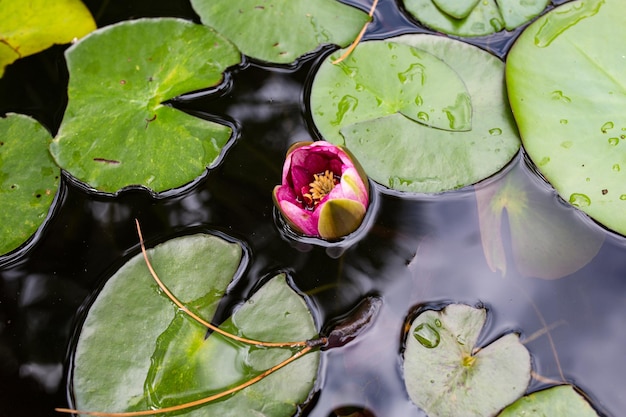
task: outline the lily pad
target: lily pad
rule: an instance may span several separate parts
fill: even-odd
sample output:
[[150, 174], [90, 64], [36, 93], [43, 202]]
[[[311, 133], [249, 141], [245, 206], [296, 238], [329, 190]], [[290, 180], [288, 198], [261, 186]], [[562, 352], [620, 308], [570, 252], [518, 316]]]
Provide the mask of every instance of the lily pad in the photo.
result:
[[[626, 38], [626, 30], [621, 19], [626, 13], [626, 3], [616, 0], [600, 1], [587, 0], [570, 2], [554, 9], [529, 26], [516, 42], [508, 55], [506, 77], [511, 105], [527, 152], [540, 171], [566, 201], [579, 208], [603, 225], [622, 234], [626, 234], [626, 218], [623, 214], [626, 209], [626, 98], [624, 94], [626, 74], [623, 70], [626, 53], [626, 45], [619, 40]], [[563, 68], [567, 68], [567, 76], [563, 76]]]
[[[136, 255], [109, 279], [90, 309], [80, 334], [74, 357], [73, 392], [77, 409], [100, 411], [134, 411], [181, 403], [220, 392], [259, 374], [292, 354], [288, 348], [265, 348], [240, 344], [213, 332], [207, 339], [207, 330], [184, 314], [159, 290], [150, 275], [141, 255]], [[173, 293], [195, 313], [209, 319], [240, 266], [242, 247], [214, 236], [200, 234], [170, 240], [148, 251], [151, 262], [160, 277]], [[236, 334], [267, 341], [305, 340], [316, 336], [313, 320], [304, 300], [289, 287], [283, 274], [266, 283], [220, 327]], [[298, 404], [306, 399], [314, 383], [319, 362], [319, 353], [309, 353], [260, 381], [223, 400], [176, 413], [187, 416], [205, 415], [240, 416], [262, 411], [268, 416], [292, 416]]]
[[28, 240], [42, 224], [46, 218], [58, 189], [60, 170], [48, 153], [48, 147], [53, 136], [38, 122], [30, 117], [18, 114], [9, 114], [4, 118], [0, 118], [0, 255], [16, 249]]
[[547, 417], [559, 416], [576, 417], [598, 417], [597, 413], [586, 400], [583, 396], [576, 392], [572, 386], [568, 385], [561, 385], [533, 393], [520, 399], [503, 410], [497, 417], [520, 417], [524, 416]]
[[51, 153], [59, 165], [80, 180], [98, 190], [112, 193], [126, 186], [142, 185], [158, 192], [182, 186], [199, 176], [216, 162], [232, 133], [230, 127], [189, 115], [163, 103], [181, 94], [218, 85], [223, 79], [223, 73], [227, 68], [240, 62], [240, 54], [233, 45], [210, 28], [179, 19], [162, 18], [127, 21], [95, 31], [67, 50], [66, 55], [70, 76], [68, 91], [69, 102], [59, 132], [50, 147]]
[[464, 1], [424, 0], [403, 0], [406, 10], [421, 23], [435, 30], [449, 34], [467, 37], [485, 36], [505, 29], [512, 30], [538, 16], [549, 4], [549, 0], [532, 0], [528, 1], [512, 0], [483, 0], [478, 2], [471, 0]]
[[96, 25], [87, 7], [79, 0], [58, 0], [51, 2], [44, 0], [33, 0], [26, 2], [19, 0], [2, 0], [0, 4], [0, 78], [3, 74], [5, 67], [20, 58], [42, 51], [55, 44], [64, 44], [81, 37], [96, 29]]
[[523, 177], [513, 171], [500, 181], [476, 189], [481, 237], [484, 252], [488, 264], [493, 271], [500, 270], [503, 276], [507, 273], [507, 263], [502, 225], [504, 211], [506, 210], [510, 233], [510, 244], [516, 267], [522, 276], [549, 279], [560, 278], [574, 273], [592, 260], [600, 249], [604, 240], [604, 233], [579, 220], [571, 208], [555, 203], [554, 199], [546, 198], [545, 193], [525, 183]]
[[203, 23], [214, 28], [229, 39], [246, 55], [267, 62], [283, 64], [291, 63], [304, 54], [311, 52], [325, 44], [335, 44], [343, 47], [351, 43], [357, 36], [362, 27], [370, 18], [367, 13], [334, 0], [206, 0], [192, 0], [191, 4]]
[[[314, 119], [324, 137], [342, 143], [345, 137], [345, 144], [361, 163], [364, 169], [373, 180], [394, 190], [423, 193], [431, 193], [449, 190], [472, 184], [492, 175], [504, 167], [519, 150], [520, 143], [513, 118], [508, 106], [504, 81], [504, 64], [498, 58], [476, 47], [454, 40], [432, 35], [406, 35], [388, 40], [396, 44], [406, 44], [435, 56], [447, 64], [457, 74], [449, 81], [442, 81], [435, 87], [435, 92], [446, 93], [454, 84], [454, 79], [461, 78], [471, 98], [471, 131], [455, 131], [431, 128], [397, 113], [367, 119], [368, 109], [361, 106], [353, 111], [359, 116], [350, 116], [351, 125], [342, 123], [340, 137], [328, 132], [330, 124], [337, 112], [329, 105], [321, 106], [316, 92], [317, 76], [315, 82], [311, 100]], [[334, 84], [329, 80], [323, 84], [331, 92]], [[377, 65], [376, 71], [381, 72], [385, 67]], [[456, 90], [452, 90], [447, 96], [453, 97]]]
[[477, 339], [486, 319], [486, 310], [459, 304], [452, 304], [439, 311], [424, 311], [413, 321], [407, 336], [404, 357], [404, 373], [405, 383], [411, 400], [426, 412], [429, 417], [482, 417], [494, 414], [523, 395], [529, 383], [531, 366], [529, 353], [521, 343], [517, 334], [507, 334], [481, 349], [476, 346]]

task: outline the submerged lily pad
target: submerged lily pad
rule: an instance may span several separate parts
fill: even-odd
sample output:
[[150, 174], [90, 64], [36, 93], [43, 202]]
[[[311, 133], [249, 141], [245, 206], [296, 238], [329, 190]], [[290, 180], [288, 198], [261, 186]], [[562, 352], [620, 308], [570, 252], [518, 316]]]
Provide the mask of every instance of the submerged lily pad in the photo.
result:
[[604, 233], [581, 221], [571, 208], [557, 203], [543, 192], [525, 182], [521, 174], [517, 174], [513, 171], [501, 180], [476, 189], [480, 229], [483, 249], [488, 265], [493, 271], [500, 270], [503, 276], [507, 273], [507, 263], [502, 225], [504, 218], [503, 214], [506, 209], [510, 233], [510, 244], [517, 269], [522, 276], [549, 279], [560, 278], [571, 274], [583, 267], [593, 259], [600, 249], [604, 240]]
[[450, 304], [441, 311], [424, 311], [413, 321], [407, 336], [404, 357], [404, 379], [411, 400], [427, 413], [429, 417], [482, 417], [494, 414], [523, 395], [529, 383], [531, 366], [529, 353], [521, 343], [517, 334], [507, 334], [486, 346], [478, 349], [476, 342], [486, 319], [486, 311], [461, 304]]
[[3, 74], [5, 67], [20, 58], [42, 51], [55, 44], [69, 43], [74, 39], [79, 38], [96, 29], [96, 25], [87, 7], [79, 0], [56, 0], [52, 2], [44, 0], [30, 0], [26, 2], [21, 0], [2, 0], [0, 4], [0, 78]]
[[403, 0], [406, 10], [416, 19], [423, 24], [435, 30], [449, 34], [468, 37], [485, 36], [505, 29], [512, 30], [538, 16], [549, 4], [549, 0], [532, 0], [528, 1], [512, 0], [483, 0], [479, 1], [471, 0]]
[[232, 41], [246, 55], [267, 62], [285, 64], [294, 62], [297, 58], [316, 49], [325, 44], [335, 44], [343, 47], [351, 43], [369, 18], [367, 13], [334, 0], [216, 0], [191, 0], [192, 5], [204, 24], [212, 27]]
[[[586, 0], [571, 2], [554, 9], [529, 26], [519, 38], [508, 55], [506, 75], [510, 101], [526, 151], [541, 172], [565, 200], [584, 211], [597, 221], [621, 234], [626, 234], [626, 144], [626, 99], [624, 92], [626, 77], [624, 70], [626, 51], [626, 30], [622, 18], [626, 13], [626, 3], [618, 0]], [[563, 68], [567, 68], [567, 76], [563, 76]]]
[[82, 181], [99, 190], [112, 193], [129, 185], [142, 185], [158, 192], [181, 186], [193, 180], [215, 163], [231, 135], [231, 129], [227, 126], [194, 117], [163, 103], [184, 93], [217, 85], [223, 80], [223, 73], [227, 68], [240, 62], [240, 55], [233, 45], [210, 28], [179, 19], [164, 18], [127, 21], [95, 31], [67, 50], [66, 54], [70, 75], [68, 91], [69, 101], [59, 132], [50, 147], [51, 152], [60, 166]]
[[[505, 166], [518, 151], [520, 144], [516, 127], [507, 102], [504, 80], [504, 64], [494, 56], [478, 48], [458, 41], [431, 35], [406, 35], [378, 43], [382, 45], [405, 45], [423, 55], [435, 56], [439, 64], [425, 67], [427, 71], [436, 70], [440, 72], [433, 93], [456, 103], [458, 97], [468, 93], [471, 98], [471, 113], [460, 112], [462, 120], [472, 121], [458, 125], [466, 128], [454, 131], [445, 125], [450, 119], [444, 105], [431, 114], [445, 115], [438, 125], [447, 129], [435, 129], [399, 113], [398, 98], [379, 106], [376, 94], [370, 101], [358, 100], [358, 106], [345, 107], [336, 90], [334, 78], [317, 75], [313, 86], [311, 104], [314, 120], [325, 139], [346, 145], [357, 158], [371, 178], [381, 184], [399, 191], [429, 193], [450, 190], [472, 184], [490, 176]], [[396, 83], [396, 89], [383, 84], [378, 89], [388, 95], [401, 90], [406, 103], [415, 103], [416, 95], [413, 84], [419, 84], [421, 77], [415, 76], [412, 83]], [[396, 70], [389, 73], [380, 56], [373, 55], [367, 59], [373, 66], [370, 76], [380, 78], [383, 71], [388, 78], [397, 77]], [[359, 86], [352, 79], [352, 92], [344, 91], [345, 97], [357, 97]], [[362, 82], [364, 91], [372, 84], [378, 86], [374, 81]], [[344, 72], [341, 66], [320, 71]], [[465, 87], [458, 91], [457, 79], [461, 80]], [[341, 123], [334, 126], [338, 115], [342, 115]], [[334, 104], [328, 100], [337, 95]], [[349, 58], [344, 63], [351, 67]], [[356, 48], [355, 53], [366, 43]]]
[[497, 417], [523, 417], [527, 416], [544, 417], [562, 416], [573, 417], [598, 417], [597, 413], [586, 400], [583, 396], [576, 392], [572, 386], [568, 385], [561, 385], [532, 393], [532, 394], [523, 397], [503, 410]]
[[[106, 284], [91, 307], [81, 331], [75, 353], [73, 379], [73, 391], [77, 409], [100, 411], [135, 411], [182, 403], [219, 392], [244, 382], [291, 355], [290, 349], [261, 347], [239, 344], [213, 332], [208, 338], [206, 329], [181, 312], [158, 288], [150, 275], [141, 255], [137, 255], [122, 267]], [[214, 236], [200, 234], [170, 240], [148, 251], [153, 266], [165, 284], [195, 313], [206, 318], [211, 318], [232, 279], [237, 273], [241, 257], [241, 247]], [[220, 327], [233, 333], [258, 340], [273, 341], [304, 340], [315, 337], [316, 332], [312, 317], [303, 299], [289, 287], [283, 275], [279, 275], [265, 284]], [[266, 416], [292, 416], [297, 404], [307, 399], [317, 374], [320, 353], [310, 353], [251, 386], [220, 401], [180, 412], [176, 415], [195, 416], [203, 415], [240, 416], [262, 410]]]
[[52, 137], [48, 131], [34, 119], [20, 114], [10, 114], [0, 120], [0, 255], [16, 249], [30, 238], [42, 224], [46, 218], [58, 189], [60, 170], [49, 155], [48, 147]]

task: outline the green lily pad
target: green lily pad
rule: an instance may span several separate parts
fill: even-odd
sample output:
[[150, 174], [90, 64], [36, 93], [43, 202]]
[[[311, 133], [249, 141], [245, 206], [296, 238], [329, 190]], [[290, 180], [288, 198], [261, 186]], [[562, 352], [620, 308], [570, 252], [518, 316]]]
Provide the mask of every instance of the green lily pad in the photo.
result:
[[[342, 138], [330, 137], [337, 142], [345, 137], [345, 144], [356, 157], [371, 178], [381, 184], [399, 191], [430, 193], [450, 190], [472, 184], [492, 175], [504, 167], [519, 150], [520, 143], [514, 121], [508, 105], [504, 83], [504, 64], [496, 57], [476, 47], [454, 40], [432, 35], [406, 35], [389, 40], [395, 43], [407, 44], [425, 51], [442, 60], [456, 72], [467, 88], [472, 103], [471, 131], [455, 131], [430, 128], [397, 113], [344, 126], [341, 131]], [[313, 116], [333, 108], [316, 105], [312, 97]], [[447, 81], [437, 85], [436, 90], [448, 89], [453, 83]], [[325, 137], [330, 135], [316, 122]], [[355, 112], [367, 112], [360, 107]], [[380, 64], [376, 71], [382, 71]]]
[[549, 4], [549, 0], [496, 0], [468, 1], [459, 2], [452, 0], [448, 1], [438, 0], [403, 0], [406, 10], [421, 23], [435, 30], [449, 34], [467, 37], [485, 36], [505, 29], [512, 30], [538, 16]]
[[0, 78], [3, 74], [5, 67], [20, 58], [42, 51], [55, 44], [63, 44], [71, 42], [74, 38], [79, 38], [96, 29], [96, 25], [87, 7], [80, 0], [58, 0], [51, 2], [44, 0], [33, 0], [26, 2], [19, 0], [2, 0], [0, 4]]
[[561, 385], [533, 393], [520, 399], [503, 410], [497, 417], [521, 417], [525, 416], [544, 417], [564, 416], [571, 417], [598, 417], [597, 413], [586, 400], [583, 396], [576, 392], [572, 386], [568, 385]]
[[560, 278], [571, 274], [583, 267], [593, 259], [601, 248], [605, 234], [580, 221], [568, 207], [557, 205], [542, 192], [527, 185], [521, 175], [516, 175], [512, 172], [502, 180], [476, 189], [476, 194], [482, 243], [487, 263], [493, 271], [500, 270], [503, 276], [508, 272], [502, 232], [503, 213], [506, 209], [511, 239], [510, 245], [512, 250], [516, 268], [522, 276], [549, 279]]
[[53, 136], [39, 123], [30, 117], [18, 114], [9, 114], [4, 118], [0, 118], [0, 255], [7, 253], [19, 247], [33, 235], [45, 220], [58, 189], [60, 170], [48, 153], [48, 146]]
[[382, 41], [361, 42], [349, 57], [337, 64], [332, 64], [344, 51], [335, 52], [326, 59], [316, 73], [312, 88], [310, 100], [314, 122], [326, 140], [338, 144], [344, 144], [340, 132], [344, 127], [398, 113], [415, 123], [450, 131], [466, 131], [471, 129], [472, 105], [470, 96], [462, 81], [453, 69], [432, 54], [405, 44]]
[[407, 337], [404, 355], [404, 375], [406, 388], [412, 401], [426, 412], [429, 417], [482, 417], [494, 414], [523, 395], [529, 383], [531, 366], [529, 353], [521, 343], [517, 334], [508, 334], [498, 339], [487, 346], [477, 349], [476, 342], [486, 319], [486, 311], [461, 304], [450, 304], [441, 311], [424, 311], [412, 323]]
[[436, 7], [446, 14], [457, 19], [462, 19], [466, 17], [475, 7], [480, 0], [432, 0]]
[[[626, 209], [626, 100], [624, 93], [626, 74], [623, 70], [626, 46], [621, 40], [626, 38], [626, 30], [620, 18], [626, 14], [626, 3], [617, 0], [601, 1], [570, 1], [543, 16], [527, 28], [517, 41], [508, 55], [506, 75], [510, 101], [526, 151], [541, 172], [565, 200], [584, 211], [598, 222], [619, 233], [626, 234], [626, 218], [623, 214]], [[567, 76], [563, 76], [563, 68], [567, 68]]]
[[98, 190], [112, 193], [131, 185], [142, 185], [158, 192], [182, 186], [199, 176], [216, 162], [232, 133], [228, 126], [194, 117], [163, 103], [184, 93], [217, 85], [223, 80], [223, 73], [227, 68], [240, 62], [240, 55], [233, 45], [210, 28], [179, 19], [164, 18], [127, 21], [95, 31], [67, 50], [66, 55], [70, 76], [68, 91], [69, 101], [59, 132], [50, 147], [51, 153], [59, 165], [80, 180]]
[[[180, 403], [219, 392], [243, 382], [291, 355], [289, 349], [253, 347], [228, 340], [215, 333], [206, 338], [206, 329], [181, 312], [158, 288], [150, 275], [140, 253], [129, 261], [109, 279], [91, 307], [81, 330], [75, 353], [72, 381], [76, 407], [83, 410], [106, 411], [136, 411]], [[210, 235], [199, 234], [170, 240], [148, 251], [151, 262], [160, 277], [173, 293], [195, 313], [206, 318], [212, 317], [222, 296], [239, 269], [242, 253], [241, 246]], [[220, 327], [240, 335], [266, 341], [304, 340], [316, 336], [313, 320], [304, 300], [289, 287], [283, 274], [266, 283]], [[240, 416], [263, 410], [267, 416], [292, 416], [296, 409], [296, 404], [306, 399], [317, 374], [320, 353], [309, 353], [250, 387], [219, 401], [180, 412], [176, 415], [203, 415]]]
[[334, 0], [266, 0], [262, 1], [254, 0], [192, 0], [191, 4], [203, 23], [214, 28], [229, 39], [246, 55], [267, 62], [283, 64], [291, 63], [304, 54], [311, 52], [325, 44], [335, 44], [343, 47], [349, 45], [357, 36], [363, 26], [370, 18], [367, 13]]

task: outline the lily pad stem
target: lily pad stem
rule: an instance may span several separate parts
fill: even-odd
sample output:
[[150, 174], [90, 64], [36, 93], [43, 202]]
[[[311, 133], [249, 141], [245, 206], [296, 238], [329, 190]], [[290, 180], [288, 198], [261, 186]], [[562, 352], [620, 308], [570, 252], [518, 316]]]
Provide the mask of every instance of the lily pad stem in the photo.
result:
[[128, 417], [149, 416], [178, 411], [206, 404], [237, 392], [261, 380], [285, 366], [304, 355], [313, 349], [313, 347], [307, 346], [289, 358], [249, 380], [237, 386], [219, 393], [194, 401], [174, 406], [167, 407], [159, 409], [124, 412], [115, 412], [111, 413], [107, 412], [82, 411], [64, 408], [56, 408], [55, 411], [62, 413], [71, 413], [105, 417]]
[[332, 62], [332, 64], [337, 64], [341, 62], [351, 54], [361, 40], [368, 26], [371, 22], [375, 10], [378, 2], [378, 0], [374, 0], [369, 12], [369, 16], [370, 18], [364, 25], [354, 41], [352, 43], [340, 57]]
[[158, 285], [167, 297], [186, 314], [193, 319], [204, 326], [230, 339], [251, 345], [269, 347], [287, 347], [308, 346], [310, 342], [308, 341], [282, 342], [268, 342], [249, 339], [232, 334], [225, 331], [203, 319], [190, 310], [175, 296], [171, 292], [164, 284], [157, 275], [148, 258], [139, 222], [136, 218], [135, 220], [138, 234], [142, 253], [146, 264], [153, 278]]

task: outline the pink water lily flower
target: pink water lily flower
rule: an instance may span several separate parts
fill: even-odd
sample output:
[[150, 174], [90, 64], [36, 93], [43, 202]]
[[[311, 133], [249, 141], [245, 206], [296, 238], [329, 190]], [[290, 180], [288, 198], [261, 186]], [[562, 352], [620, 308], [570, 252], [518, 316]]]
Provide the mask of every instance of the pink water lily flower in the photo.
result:
[[304, 235], [331, 240], [350, 234], [358, 228], [364, 218], [369, 202], [369, 189], [367, 177], [354, 157], [344, 148], [322, 141], [296, 143], [288, 150], [282, 172], [282, 184], [274, 188], [273, 194], [274, 202], [289, 225], [296, 231]]

